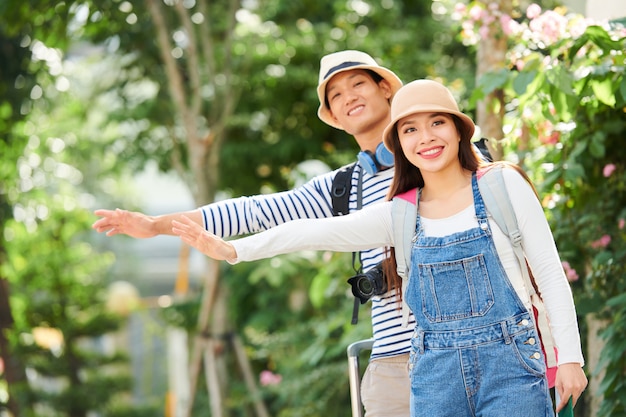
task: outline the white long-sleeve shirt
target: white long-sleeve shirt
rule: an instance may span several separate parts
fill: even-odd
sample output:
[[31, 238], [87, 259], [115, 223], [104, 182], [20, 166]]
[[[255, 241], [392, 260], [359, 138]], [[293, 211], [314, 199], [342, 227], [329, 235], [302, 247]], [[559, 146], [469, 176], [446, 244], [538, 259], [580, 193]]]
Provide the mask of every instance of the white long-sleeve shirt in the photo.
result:
[[[574, 303], [570, 287], [565, 276], [553, 237], [541, 206], [527, 182], [515, 170], [505, 169], [503, 173], [506, 187], [517, 217], [525, 254], [545, 304], [554, 340], [559, 352], [558, 363], [584, 363]], [[391, 202], [386, 201], [365, 208], [348, 216], [336, 217], [319, 220], [296, 220], [272, 229], [266, 232], [245, 238], [231, 241], [237, 253], [237, 262], [255, 260], [301, 250], [328, 250], [346, 252], [395, 245], [392, 225]], [[500, 230], [495, 222], [490, 218], [490, 225], [498, 255], [516, 292], [530, 310], [530, 303], [518, 262], [509, 239]], [[443, 236], [478, 226], [473, 205], [448, 218], [435, 220], [422, 217], [425, 233], [430, 236]]]
[[[332, 218], [332, 183], [339, 170], [335, 170], [315, 177], [301, 186], [291, 190], [277, 193], [236, 198], [213, 203], [201, 208], [203, 214], [205, 230], [222, 237], [229, 237], [260, 232], [300, 219]], [[414, 316], [410, 314], [408, 327], [402, 327], [402, 316], [399, 309], [400, 303], [394, 289], [385, 294], [372, 297], [371, 318], [374, 343], [370, 357], [374, 359], [408, 353], [410, 349], [410, 340], [415, 324]], [[362, 185], [361, 206], [367, 207], [384, 201], [393, 176], [393, 168], [371, 175], [366, 172], [357, 164], [352, 175], [348, 206], [350, 214], [358, 210], [358, 190], [359, 176], [362, 175]], [[369, 270], [383, 259], [383, 245], [378, 246], [369, 246], [359, 253], [364, 272]], [[289, 244], [281, 253], [288, 252]], [[256, 259], [269, 257], [260, 255]], [[321, 236], [322, 241], [327, 239]]]

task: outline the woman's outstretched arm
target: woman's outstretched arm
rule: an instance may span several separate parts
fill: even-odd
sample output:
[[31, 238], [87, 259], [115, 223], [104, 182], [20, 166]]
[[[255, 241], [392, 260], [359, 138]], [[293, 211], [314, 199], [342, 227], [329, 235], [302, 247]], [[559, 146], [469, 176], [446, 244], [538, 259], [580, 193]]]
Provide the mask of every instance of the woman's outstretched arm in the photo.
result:
[[178, 221], [172, 221], [172, 231], [185, 242], [211, 258], [236, 263], [244, 261], [252, 261], [304, 250], [325, 250], [341, 252], [350, 252], [388, 246], [393, 246], [391, 224], [391, 202], [382, 202], [367, 207], [350, 215], [319, 219], [302, 219], [290, 221], [256, 234], [227, 242], [215, 235], [206, 231], [191, 219], [183, 217]]

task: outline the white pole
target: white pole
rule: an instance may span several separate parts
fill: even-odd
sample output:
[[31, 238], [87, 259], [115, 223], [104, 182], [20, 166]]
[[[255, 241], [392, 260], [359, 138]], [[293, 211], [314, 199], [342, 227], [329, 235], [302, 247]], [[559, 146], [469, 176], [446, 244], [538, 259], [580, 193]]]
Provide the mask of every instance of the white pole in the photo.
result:
[[168, 377], [169, 395], [172, 400], [166, 415], [174, 417], [185, 417], [186, 411], [190, 406], [190, 393], [188, 357], [188, 336], [186, 331], [179, 328], [169, 327], [167, 330], [167, 355]]

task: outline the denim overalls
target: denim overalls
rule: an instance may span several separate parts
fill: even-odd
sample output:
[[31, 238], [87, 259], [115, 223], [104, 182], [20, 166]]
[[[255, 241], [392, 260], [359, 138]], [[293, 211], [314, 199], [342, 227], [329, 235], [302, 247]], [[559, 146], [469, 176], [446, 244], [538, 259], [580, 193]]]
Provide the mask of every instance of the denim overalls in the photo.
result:
[[546, 376], [546, 369], [539, 339], [531, 316], [514, 290], [498, 257], [492, 237], [485, 206], [474, 173], [472, 183], [475, 211], [479, 227], [443, 237], [425, 237], [418, 212], [408, 287], [404, 295], [417, 320], [409, 366], [411, 382], [411, 417], [468, 417], [472, 416], [495, 417], [537, 417], [554, 416]]

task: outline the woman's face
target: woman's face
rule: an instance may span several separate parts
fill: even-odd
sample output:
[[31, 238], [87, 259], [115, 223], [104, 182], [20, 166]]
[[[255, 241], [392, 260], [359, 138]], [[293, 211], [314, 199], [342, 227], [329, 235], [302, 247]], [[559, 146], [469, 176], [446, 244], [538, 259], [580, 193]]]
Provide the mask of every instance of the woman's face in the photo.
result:
[[414, 113], [399, 120], [396, 125], [399, 141], [405, 157], [425, 175], [431, 172], [435, 173], [454, 165], [460, 165], [458, 157], [460, 137], [452, 117], [449, 113]]

